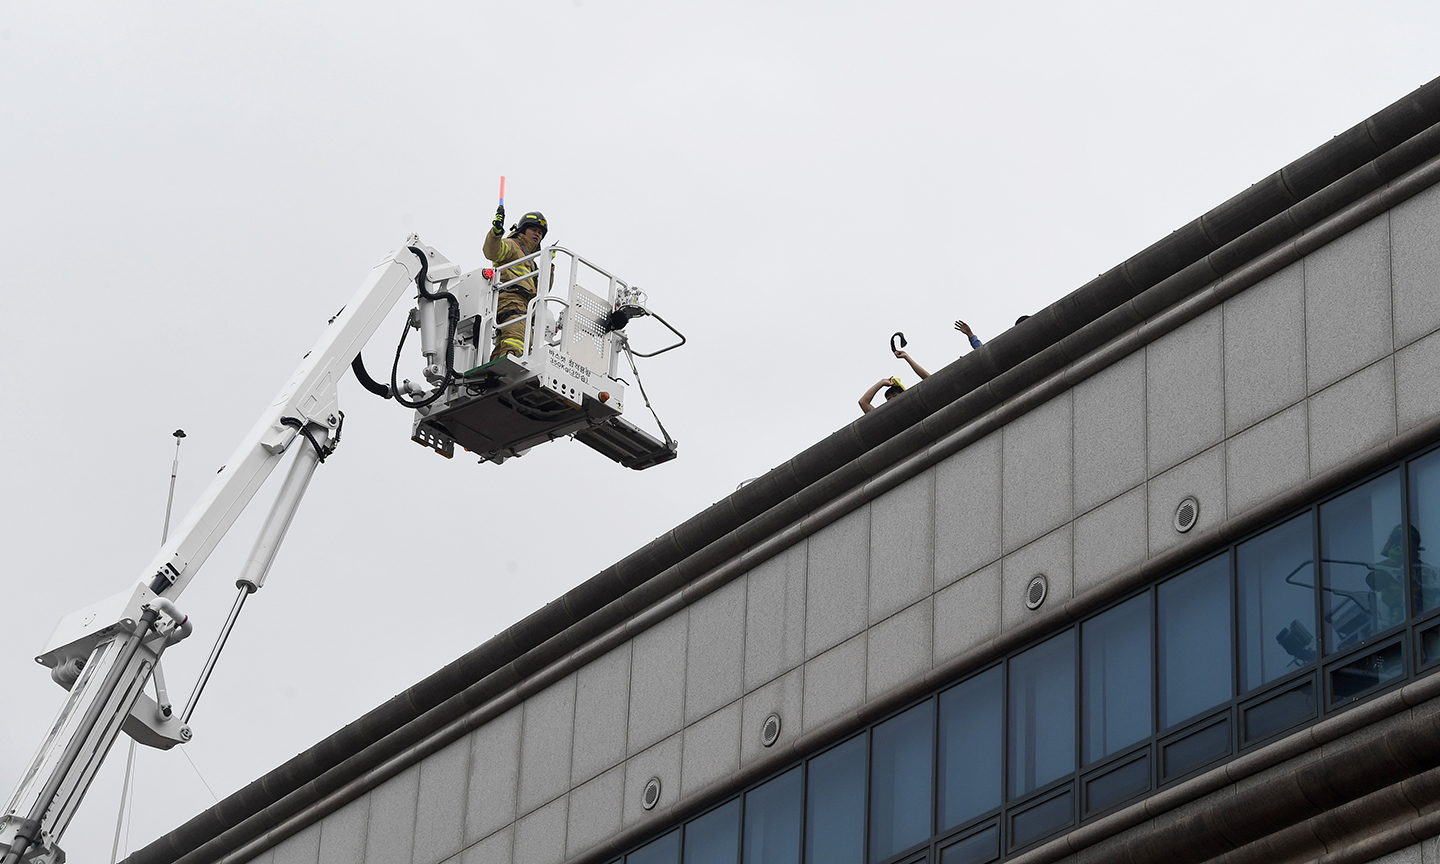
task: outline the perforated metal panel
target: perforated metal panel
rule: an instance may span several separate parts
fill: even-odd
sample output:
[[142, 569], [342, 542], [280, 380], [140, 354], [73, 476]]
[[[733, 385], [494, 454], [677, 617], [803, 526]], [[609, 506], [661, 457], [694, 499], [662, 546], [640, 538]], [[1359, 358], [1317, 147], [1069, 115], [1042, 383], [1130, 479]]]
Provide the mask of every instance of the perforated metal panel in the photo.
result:
[[575, 284], [571, 289], [568, 333], [566, 337], [566, 350], [570, 357], [594, 373], [605, 375], [609, 373], [611, 339], [605, 329], [611, 310], [609, 301], [590, 292]]

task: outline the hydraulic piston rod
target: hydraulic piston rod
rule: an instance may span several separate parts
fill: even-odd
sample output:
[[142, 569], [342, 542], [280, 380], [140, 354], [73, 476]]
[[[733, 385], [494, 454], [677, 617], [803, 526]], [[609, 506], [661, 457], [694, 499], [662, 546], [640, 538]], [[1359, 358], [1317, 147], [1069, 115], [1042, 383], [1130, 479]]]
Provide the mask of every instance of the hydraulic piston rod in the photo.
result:
[[[236, 582], [239, 593], [199, 676], [181, 717], [182, 722], [188, 724], [206, 684], [237, 620], [246, 597], [261, 588], [319, 462], [319, 454], [304, 437], [298, 435], [290, 447], [297, 450], [293, 461]], [[328, 437], [322, 433], [315, 439], [324, 447], [328, 442]]]
[[[298, 451], [239, 576], [236, 585], [253, 593], [261, 588], [319, 462], [319, 454], [304, 437], [297, 436], [290, 446]], [[316, 434], [316, 441], [322, 446], [327, 446], [329, 438], [327, 433]]]

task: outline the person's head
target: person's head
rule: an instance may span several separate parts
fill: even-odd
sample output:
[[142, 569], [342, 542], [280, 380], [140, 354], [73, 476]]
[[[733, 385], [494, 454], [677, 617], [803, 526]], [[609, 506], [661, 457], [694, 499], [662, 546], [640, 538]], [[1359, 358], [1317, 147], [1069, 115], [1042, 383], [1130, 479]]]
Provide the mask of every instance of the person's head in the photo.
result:
[[893, 383], [884, 390], [884, 396], [887, 402], [903, 393], [905, 389], [900, 383], [898, 378], [891, 378]]
[[[1404, 554], [1402, 547], [1404, 532], [1402, 525], [1397, 524], [1393, 529], [1381, 551], [1382, 556], [1392, 561], [1399, 562]], [[1421, 533], [1412, 523], [1409, 527], [1409, 535], [1410, 551], [1413, 559], [1412, 563], [1419, 560], [1419, 552], [1424, 551], [1424, 547], [1421, 544]]]
[[516, 226], [515, 232], [538, 246], [548, 232], [548, 224], [542, 213], [538, 211], [529, 211], [522, 216]]

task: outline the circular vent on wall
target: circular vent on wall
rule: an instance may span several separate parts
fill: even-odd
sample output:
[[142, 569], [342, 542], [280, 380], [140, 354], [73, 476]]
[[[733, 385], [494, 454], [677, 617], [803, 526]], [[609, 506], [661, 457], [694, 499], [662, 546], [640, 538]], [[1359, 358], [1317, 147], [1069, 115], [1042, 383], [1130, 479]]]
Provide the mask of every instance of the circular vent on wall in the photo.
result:
[[1197, 522], [1200, 510], [1199, 501], [1193, 496], [1186, 496], [1177, 507], [1174, 519], [1174, 528], [1182, 534], [1192, 529]]
[[642, 795], [642, 805], [646, 811], [654, 808], [660, 799], [661, 791], [661, 780], [657, 777], [652, 777], [645, 784]]
[[1026, 608], [1033, 611], [1037, 609], [1043, 604], [1048, 592], [1048, 582], [1044, 574], [1038, 574], [1029, 581], [1026, 589], [1025, 602]]
[[763, 746], [769, 747], [775, 744], [779, 737], [782, 726], [780, 715], [771, 712], [764, 720], [761, 731], [761, 741]]

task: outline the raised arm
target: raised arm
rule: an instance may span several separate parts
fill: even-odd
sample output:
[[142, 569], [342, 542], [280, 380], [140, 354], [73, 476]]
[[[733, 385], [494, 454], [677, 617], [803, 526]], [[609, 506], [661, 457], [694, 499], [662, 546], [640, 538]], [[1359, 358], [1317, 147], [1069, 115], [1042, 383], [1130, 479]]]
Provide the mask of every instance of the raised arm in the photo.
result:
[[954, 325], [955, 329], [965, 335], [968, 339], [972, 349], [978, 349], [982, 346], [982, 342], [974, 333], [968, 324], [962, 320], [955, 320]]
[[873, 398], [884, 388], [894, 383], [894, 378], [882, 378], [868, 389], [860, 399], [858, 403], [863, 413], [868, 413], [874, 409], [872, 402]]
[[494, 263], [502, 263], [501, 258], [504, 248], [503, 238], [505, 215], [503, 204], [497, 210], [492, 225], [491, 230], [486, 232], [484, 239], [482, 251], [486, 258]]
[[918, 377], [923, 380], [929, 377], [929, 373], [915, 361], [903, 350], [897, 350], [894, 352], [896, 357], [905, 360]]

